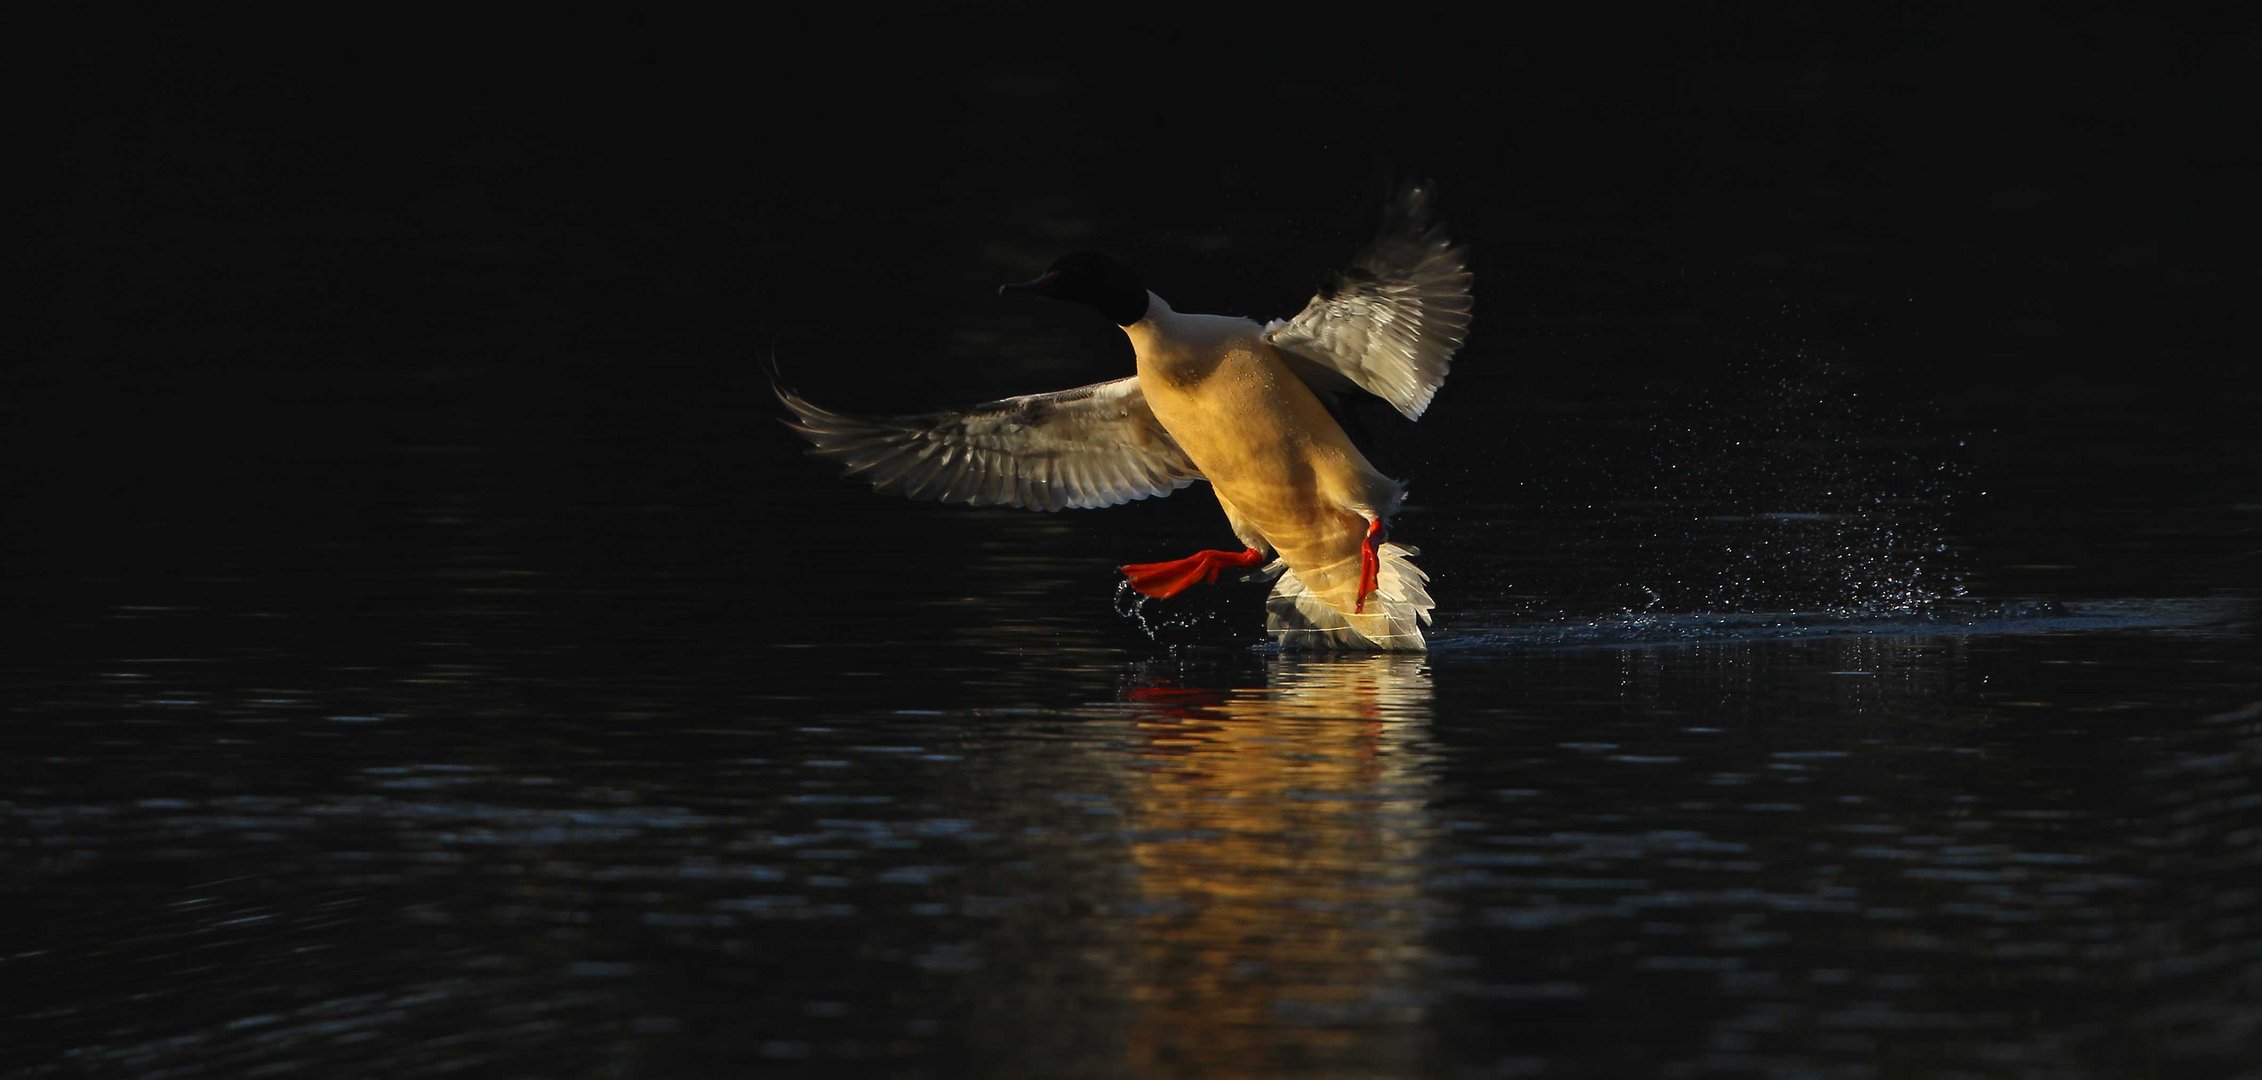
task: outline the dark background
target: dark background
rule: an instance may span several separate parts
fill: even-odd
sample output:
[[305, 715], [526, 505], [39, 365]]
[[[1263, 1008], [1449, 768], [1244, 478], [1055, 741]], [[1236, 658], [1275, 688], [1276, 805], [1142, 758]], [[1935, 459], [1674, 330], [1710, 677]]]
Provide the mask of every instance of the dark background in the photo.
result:
[[26, 600], [120, 576], [153, 581], [211, 566], [320, 577], [325, 549], [418, 545], [383, 508], [477, 480], [473, 503], [560, 507], [675, 492], [740, 499], [749, 558], [777, 558], [799, 526], [789, 493], [838, 485], [776, 425], [764, 360], [816, 400], [847, 409], [925, 409], [1117, 376], [1128, 350], [1085, 313], [994, 297], [1069, 246], [1117, 249], [1182, 309], [1285, 316], [1348, 256], [1396, 179], [1431, 176], [1478, 272], [1477, 324], [1458, 370], [1422, 429], [1379, 423], [1384, 463], [1416, 477], [1418, 498], [1580, 504], [1625, 485], [1628, 460], [1659, 456], [1658, 416], [1673, 403], [1819, 376], [1835, 400], [1953, 450], [1970, 543], [1985, 545], [1985, 521], [2156, 500], [2243, 502], [2255, 484], [2251, 202], [2260, 157], [2250, 89], [2262, 42], [2249, 15], [2155, 15], [2112, 4], [1907, 6], [1866, 14], [1795, 5], [1699, 8], [1663, 19], [1504, 12], [1482, 23], [1440, 10], [1236, 17], [1205, 9], [930, 6], [718, 23], [650, 18], [532, 22], [138, 19], [50, 27], [17, 18], [28, 234], [10, 249], [25, 318], [0, 390], [12, 587]]
[[[1211, 1068], [1303, 1074], [1348, 1045], [1377, 1071], [2047, 1072], [2250, 1076], [2256, 875], [2253, 600], [2262, 590], [2250, 205], [2258, 180], [2255, 19], [2152, 15], [2132, 4], [1551, 12], [1377, 6], [1247, 15], [1146, 5], [858, 7], [719, 21], [324, 10], [306, 18], [0, 16], [10, 50], [13, 336], [0, 361], [0, 984], [28, 986], [0, 1071], [658, 1072], [1121, 1070], [1157, 1044]], [[1365, 414], [1378, 461], [1413, 485], [1393, 535], [1420, 546], [1439, 601], [1436, 649], [1409, 663], [1154, 646], [1261, 641], [1261, 588], [1150, 607], [1155, 636], [1113, 609], [1114, 565], [1224, 543], [1223, 519], [1200, 490], [1104, 512], [1044, 516], [886, 500], [800, 453], [767, 371], [841, 410], [924, 409], [1122, 376], [1125, 340], [1088, 311], [994, 293], [1076, 246], [1122, 252], [1180, 309], [1286, 316], [1355, 249], [1396, 180], [1426, 175], [1476, 266], [1476, 326], [1424, 421]], [[1346, 989], [1378, 993], [1376, 1014], [1280, 1010]]]

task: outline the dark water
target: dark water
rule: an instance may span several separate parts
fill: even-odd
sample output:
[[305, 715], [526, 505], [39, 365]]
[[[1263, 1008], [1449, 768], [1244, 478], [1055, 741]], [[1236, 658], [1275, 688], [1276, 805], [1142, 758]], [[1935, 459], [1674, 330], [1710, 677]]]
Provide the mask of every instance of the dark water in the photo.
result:
[[[1088, 53], [892, 58], [862, 78], [904, 91], [879, 113], [811, 116], [801, 83], [717, 45], [639, 49], [621, 70], [504, 38], [416, 48], [424, 89], [389, 79], [398, 51], [214, 65], [192, 34], [80, 47], [54, 184], [23, 260], [43, 269], [28, 358], [5, 375], [7, 653], [0, 657], [0, 1069], [9, 1075], [2252, 1076], [2262, 1038], [2262, 486], [2245, 296], [2203, 223], [2253, 172], [2234, 118], [2166, 108], [2226, 82], [2252, 27], [2165, 24], [2100, 7], [1961, 25], [1778, 18], [1636, 49], [1611, 81], [1535, 26], [1511, 46], [1459, 45], [1447, 111], [1405, 114], [1437, 86], [1397, 69], [1347, 81], [1272, 69], [1230, 107], [1188, 89], [1116, 88]], [[1207, 493], [1059, 517], [893, 502], [831, 475], [779, 427], [762, 360], [836, 408], [927, 408], [1120, 375], [1120, 339], [1079, 314], [1001, 304], [988, 290], [1073, 243], [1140, 251], [1177, 306], [1286, 314], [1354, 241], [1383, 160], [1434, 170], [1478, 259], [1478, 330], [1423, 424], [1366, 416], [1377, 459], [1414, 485], [1395, 535], [1420, 546], [1441, 606], [1427, 656], [1327, 657], [1268, 652], [1254, 586], [1122, 609], [1111, 567], [1221, 541]], [[1337, 173], [1238, 166], [1244, 106], [1262, 116], [1326, 114]], [[1220, 130], [1159, 161], [1124, 118], [1131, 103]], [[2030, 66], [1999, 75], [1984, 44], [2021, 44]], [[2078, 69], [2100, 90], [2059, 98], [2050, 79]]]

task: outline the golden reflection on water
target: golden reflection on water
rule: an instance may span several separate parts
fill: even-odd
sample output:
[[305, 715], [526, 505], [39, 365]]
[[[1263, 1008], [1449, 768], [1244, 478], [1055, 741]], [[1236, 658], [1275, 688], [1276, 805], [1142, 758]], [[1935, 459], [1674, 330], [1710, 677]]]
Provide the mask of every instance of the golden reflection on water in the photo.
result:
[[1126, 692], [1146, 742], [1126, 801], [1142, 909], [1133, 915], [1129, 1063], [1136, 1071], [1169, 1073], [1187, 1067], [1365, 1073], [1402, 1067], [1415, 1053], [1423, 1007], [1415, 989], [1423, 953], [1419, 865], [1425, 839], [1431, 687], [1420, 657], [1275, 658], [1261, 686], [1207, 686], [1181, 679], [1150, 681]]

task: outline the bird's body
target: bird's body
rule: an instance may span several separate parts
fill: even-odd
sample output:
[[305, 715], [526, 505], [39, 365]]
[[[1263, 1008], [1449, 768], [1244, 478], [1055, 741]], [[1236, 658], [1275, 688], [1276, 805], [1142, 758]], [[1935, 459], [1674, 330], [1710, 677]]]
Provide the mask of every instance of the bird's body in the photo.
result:
[[1122, 327], [1134, 351], [1136, 375], [1074, 390], [1006, 399], [959, 412], [882, 419], [834, 413], [778, 390], [817, 452], [840, 459], [879, 488], [917, 497], [1052, 510], [1113, 504], [1168, 493], [1197, 479], [1209, 480], [1243, 552], [1202, 551], [1184, 559], [1122, 567], [1134, 588], [1164, 598], [1237, 567], [1273, 577], [1267, 628], [1283, 647], [1420, 650], [1433, 605], [1410, 548], [1387, 541], [1387, 525], [1403, 499], [1404, 485], [1380, 473], [1352, 442], [1320, 397], [1354, 387], [1375, 393], [1415, 420], [1427, 407], [1467, 329], [1470, 277], [1460, 254], [1429, 222], [1426, 191], [1410, 187], [1393, 206], [1376, 241], [1294, 318], [1262, 325], [1248, 318], [1177, 312], [1114, 259], [1088, 252], [1071, 254], [1019, 289], [1090, 305]]
[[1376, 470], [1314, 393], [1262, 337], [1262, 327], [1248, 318], [1179, 314], [1155, 296], [1146, 318], [1125, 329], [1137, 355], [1139, 380], [1155, 416], [1210, 483], [1234, 533], [1249, 549], [1273, 551], [1319, 597], [1347, 613], [1358, 608], [1365, 540], [1370, 521], [1388, 519], [1397, 509], [1404, 487]]

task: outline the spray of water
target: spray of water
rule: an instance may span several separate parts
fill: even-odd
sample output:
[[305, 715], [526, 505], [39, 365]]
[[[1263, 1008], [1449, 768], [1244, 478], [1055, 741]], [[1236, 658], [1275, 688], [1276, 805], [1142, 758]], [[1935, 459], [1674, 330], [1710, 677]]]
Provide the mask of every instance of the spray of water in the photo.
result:
[[1661, 413], [1650, 423], [1650, 468], [1633, 587], [1647, 599], [1629, 618], [1664, 611], [1776, 611], [1853, 618], [1908, 616], [1966, 594], [1948, 531], [1960, 472], [1940, 440], [1894, 407], [1867, 402], [1832, 363], [1801, 347], [1733, 364], [1718, 382]]

